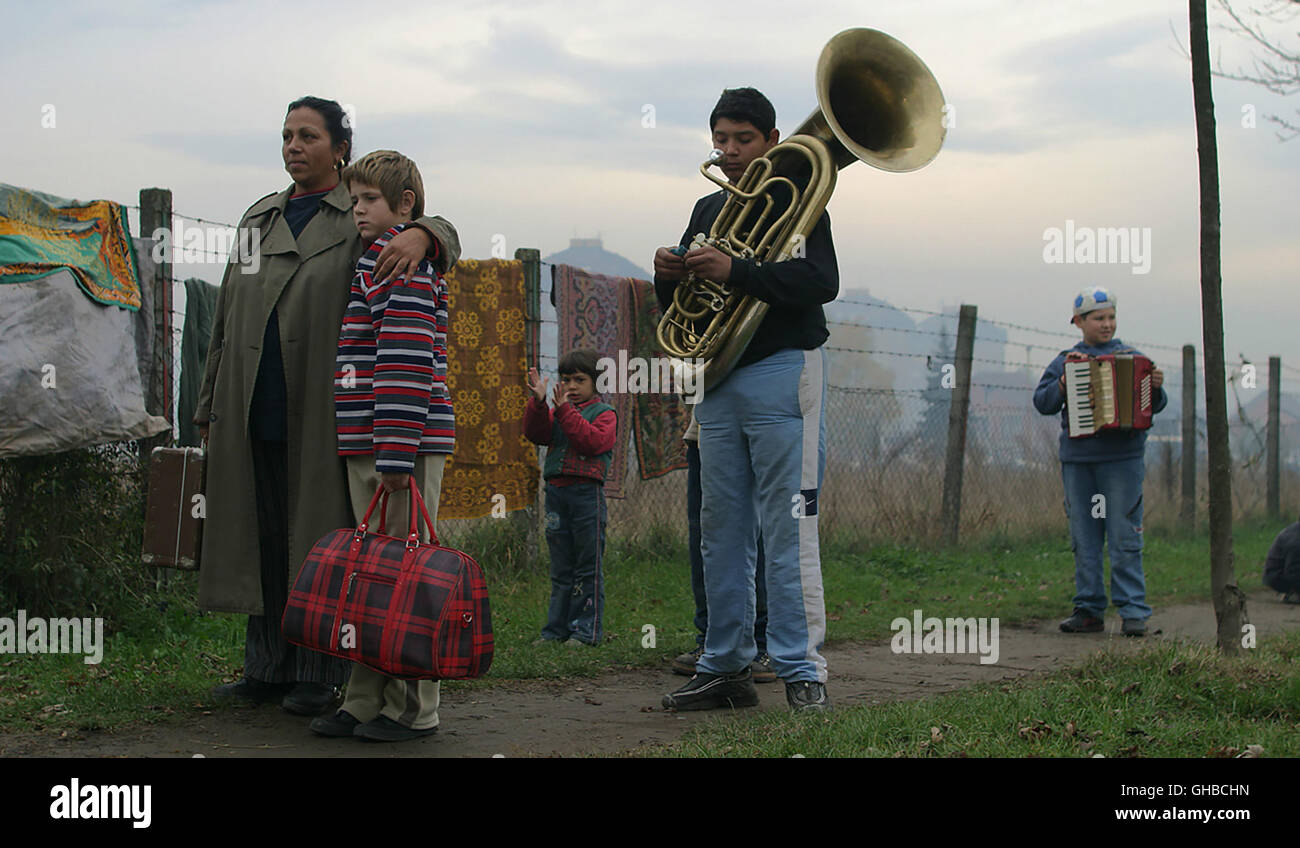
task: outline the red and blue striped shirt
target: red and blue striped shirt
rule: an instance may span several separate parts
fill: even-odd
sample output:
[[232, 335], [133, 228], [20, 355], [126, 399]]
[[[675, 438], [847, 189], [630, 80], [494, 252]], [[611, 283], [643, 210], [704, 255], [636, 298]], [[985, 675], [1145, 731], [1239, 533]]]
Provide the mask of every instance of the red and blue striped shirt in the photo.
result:
[[380, 285], [372, 278], [377, 258], [388, 241], [406, 226], [398, 224], [374, 241], [358, 261], [339, 338], [335, 379], [336, 420], [340, 455], [375, 455], [376, 472], [412, 473], [416, 454], [452, 454], [455, 436], [454, 414], [446, 382], [446, 342], [448, 322], [447, 286], [427, 258], [407, 281]]

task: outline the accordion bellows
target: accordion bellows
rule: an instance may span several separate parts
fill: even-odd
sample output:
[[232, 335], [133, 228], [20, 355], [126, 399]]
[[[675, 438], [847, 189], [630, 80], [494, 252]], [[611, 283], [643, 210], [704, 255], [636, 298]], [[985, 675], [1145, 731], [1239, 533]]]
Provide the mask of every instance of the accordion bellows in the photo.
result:
[[1075, 352], [1067, 355], [1065, 363], [1065, 393], [1069, 438], [1081, 438], [1091, 436], [1103, 429], [1149, 429], [1152, 424], [1153, 395], [1152, 380], [1153, 364], [1148, 358], [1138, 355], [1115, 354], [1094, 357]]
[[412, 532], [416, 528], [415, 504], [429, 528], [430, 543], [421, 543], [414, 531], [404, 539], [368, 532], [369, 517], [379, 499], [378, 491], [359, 527], [336, 530], [316, 542], [299, 572], [285, 608], [282, 631], [288, 641], [316, 651], [358, 662], [389, 676], [406, 679], [457, 679], [478, 677], [489, 670], [493, 653], [493, 638], [487, 587], [480, 567], [468, 554], [438, 545], [419, 491], [412, 486]]

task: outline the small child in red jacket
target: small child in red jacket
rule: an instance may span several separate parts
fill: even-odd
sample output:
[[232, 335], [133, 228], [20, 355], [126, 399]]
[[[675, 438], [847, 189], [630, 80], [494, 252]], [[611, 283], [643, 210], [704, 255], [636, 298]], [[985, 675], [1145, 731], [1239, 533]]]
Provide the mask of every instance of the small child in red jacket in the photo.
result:
[[546, 484], [546, 534], [551, 562], [552, 589], [547, 619], [540, 640], [596, 646], [601, 643], [604, 596], [602, 568], [607, 514], [603, 488], [609, 472], [618, 423], [613, 408], [596, 397], [597, 355], [593, 350], [576, 350], [565, 355], [559, 362], [559, 381], [552, 394], [554, 411], [547, 407], [547, 383], [535, 368], [529, 370], [528, 385], [533, 394], [526, 407], [523, 432], [534, 443], [548, 446], [543, 474]]

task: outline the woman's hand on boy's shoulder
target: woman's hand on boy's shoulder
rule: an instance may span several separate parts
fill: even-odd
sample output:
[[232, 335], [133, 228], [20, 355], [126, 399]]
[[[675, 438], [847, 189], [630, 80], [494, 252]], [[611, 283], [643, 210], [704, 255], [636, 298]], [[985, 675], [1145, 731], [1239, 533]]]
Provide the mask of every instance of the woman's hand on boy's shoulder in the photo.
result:
[[388, 242], [379, 254], [373, 276], [381, 285], [393, 280], [404, 282], [415, 274], [433, 242], [429, 234], [420, 227], [408, 226]]

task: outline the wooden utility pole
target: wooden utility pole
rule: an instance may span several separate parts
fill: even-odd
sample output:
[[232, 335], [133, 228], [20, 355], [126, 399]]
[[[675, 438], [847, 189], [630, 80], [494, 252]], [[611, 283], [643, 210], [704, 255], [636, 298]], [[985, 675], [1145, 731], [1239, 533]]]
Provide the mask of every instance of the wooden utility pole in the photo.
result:
[[1201, 287], [1207, 423], [1211, 589], [1217, 624], [1217, 644], [1224, 653], [1235, 654], [1241, 650], [1243, 627], [1247, 620], [1245, 598], [1235, 580], [1232, 532], [1231, 457], [1229, 452], [1221, 290], [1221, 232], [1216, 130], [1212, 93], [1205, 0], [1189, 0], [1191, 62], [1199, 167], [1201, 238]]
[[958, 539], [966, 437], [970, 392], [970, 382], [977, 310], [976, 305], [962, 305], [960, 309], [956, 350], [954, 397], [950, 407], [941, 519], [946, 544], [955, 545]]

